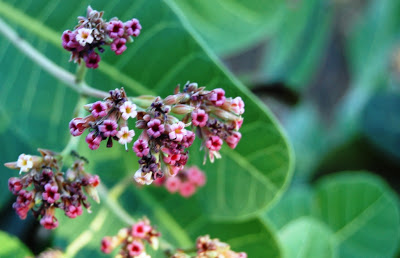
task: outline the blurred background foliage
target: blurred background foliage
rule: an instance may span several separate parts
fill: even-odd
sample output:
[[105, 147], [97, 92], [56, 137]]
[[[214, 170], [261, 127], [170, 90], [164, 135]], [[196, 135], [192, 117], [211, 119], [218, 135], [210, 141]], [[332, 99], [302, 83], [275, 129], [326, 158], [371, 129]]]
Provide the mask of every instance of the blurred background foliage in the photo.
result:
[[[211, 0], [122, 1], [118, 4], [101, 1], [54, 1], [0, 0], [0, 15], [32, 44], [66, 69], [73, 71], [75, 65], [66, 63], [69, 55], [60, 50], [59, 36], [63, 30], [74, 26], [76, 15], [82, 15], [87, 4], [106, 11], [106, 17], [118, 16], [123, 19], [135, 16], [144, 24], [143, 34], [127, 50], [128, 55], [118, 60], [107, 52], [101, 73], [94, 71], [88, 72], [88, 83], [105, 90], [123, 85], [131, 95], [154, 91], [162, 96], [170, 93], [173, 85], [191, 80], [211, 87], [226, 86], [230, 95], [243, 95], [246, 100], [245, 123], [260, 120], [263, 125], [244, 127], [244, 137], [236, 153], [222, 152], [226, 161], [205, 166], [208, 178], [207, 186], [189, 200], [165, 194], [164, 190], [151, 187], [144, 189], [128, 188], [116, 204], [134, 217], [145, 215], [154, 220], [165, 237], [174, 245], [186, 246], [199, 235], [207, 233], [231, 244], [234, 250], [247, 251], [250, 257], [391, 257], [400, 256], [400, 217], [399, 213], [400, 165], [400, 0], [271, 0], [267, 1]], [[0, 86], [3, 103], [8, 99], [18, 99], [18, 94], [26, 91], [39, 94], [18, 111], [19, 103], [1, 104], [0, 117], [3, 121], [0, 127], [3, 162], [15, 160], [20, 152], [34, 153], [35, 148], [44, 144], [49, 148], [58, 148], [69, 140], [65, 128], [77, 98], [75, 94], [24, 58], [6, 39], [0, 36], [0, 75], [5, 86]], [[12, 202], [5, 186], [11, 172], [1, 167], [1, 229], [19, 237], [35, 254], [49, 246], [64, 249], [85, 230], [92, 234], [92, 239], [76, 256], [99, 255], [99, 241], [104, 234], [112, 235], [126, 223], [113, 214], [113, 206], [94, 206], [92, 215], [86, 214], [72, 222], [60, 216], [60, 227], [54, 235], [42, 229], [30, 217], [21, 223], [10, 207]], [[83, 145], [80, 152], [91, 160], [90, 168], [100, 174], [107, 187], [111, 187], [136, 166], [130, 155], [120, 150], [90, 152]], [[6, 249], [0, 248], [0, 257], [16, 256], [14, 247]], [[92, 225], [94, 216], [107, 221], [100, 230]], [[201, 164], [202, 157], [194, 149], [191, 156], [192, 164]], [[2, 232], [0, 238], [9, 238], [10, 247], [23, 244]], [[271, 110], [287, 133], [283, 133], [264, 104]], [[292, 154], [286, 143], [286, 136], [292, 146], [295, 158], [292, 176]], [[51, 107], [58, 110], [50, 118], [42, 115]], [[24, 113], [36, 107], [44, 110], [34, 111], [28, 119]], [[36, 29], [25, 18], [39, 22], [40, 29]], [[45, 126], [27, 133], [22, 126], [35, 128]], [[69, 100], [59, 107], [62, 98]], [[46, 99], [49, 106], [38, 103]], [[19, 71], [24, 71], [25, 77], [20, 77]], [[20, 91], [12, 91], [16, 84]], [[219, 60], [231, 71], [226, 71]], [[118, 178], [111, 170], [118, 171]]]

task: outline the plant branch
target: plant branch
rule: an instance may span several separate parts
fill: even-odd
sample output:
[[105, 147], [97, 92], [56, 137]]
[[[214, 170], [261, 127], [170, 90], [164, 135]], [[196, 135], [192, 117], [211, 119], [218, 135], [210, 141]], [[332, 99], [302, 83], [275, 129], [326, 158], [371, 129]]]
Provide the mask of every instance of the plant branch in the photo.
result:
[[84, 82], [79, 80], [75, 75], [67, 71], [53, 62], [47, 58], [26, 41], [19, 36], [11, 27], [0, 18], [0, 34], [4, 35], [8, 39], [14, 44], [14, 46], [22, 52], [41, 67], [59, 80], [63, 82], [72, 89], [81, 95], [90, 96], [98, 98], [104, 98], [109, 95], [107, 92], [96, 89], [89, 86]]

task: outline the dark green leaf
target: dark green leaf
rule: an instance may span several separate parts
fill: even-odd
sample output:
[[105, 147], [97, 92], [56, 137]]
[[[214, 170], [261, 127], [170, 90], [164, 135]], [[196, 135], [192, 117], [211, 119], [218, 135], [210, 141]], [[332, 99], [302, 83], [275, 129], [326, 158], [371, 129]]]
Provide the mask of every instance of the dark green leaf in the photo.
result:
[[0, 231], [0, 243], [2, 243], [0, 246], [0, 257], [4, 258], [8, 258], [21, 257], [31, 256], [32, 254], [28, 248], [16, 237], [8, 234], [6, 232]]

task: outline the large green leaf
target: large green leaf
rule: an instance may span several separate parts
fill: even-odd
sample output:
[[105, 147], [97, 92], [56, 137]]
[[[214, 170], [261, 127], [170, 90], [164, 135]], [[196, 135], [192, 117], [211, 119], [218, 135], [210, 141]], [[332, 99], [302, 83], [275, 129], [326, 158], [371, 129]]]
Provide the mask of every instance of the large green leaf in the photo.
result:
[[285, 1], [275, 0], [262, 1], [254, 0], [243, 1], [235, 0], [222, 0], [218, 1], [208, 0], [193, 0], [189, 1], [181, 0], [173, 0], [181, 10], [183, 14], [196, 31], [216, 53], [223, 55], [228, 55], [258, 43], [263, 39], [276, 33], [279, 26], [284, 18], [289, 5]]
[[[68, 53], [61, 48], [60, 37], [63, 30], [74, 27], [76, 20], [76, 16], [84, 14], [87, 4], [92, 3], [94, 8], [106, 10], [106, 17], [117, 16], [124, 20], [134, 16], [140, 19], [143, 26], [142, 34], [128, 49], [124, 55], [117, 57], [110, 51], [105, 53], [99, 69], [88, 73], [87, 80], [90, 85], [103, 90], [124, 86], [129, 95], [154, 94], [165, 96], [172, 93], [176, 83], [185, 83], [188, 79], [211, 88], [224, 87], [229, 96], [242, 96], [246, 104], [245, 123], [242, 129], [243, 139], [236, 150], [222, 149], [223, 158], [214, 164], [207, 164], [208, 184], [198, 193], [198, 205], [208, 219], [245, 219], [253, 217], [280, 196], [291, 176], [292, 160], [290, 148], [277, 122], [263, 104], [231, 75], [198, 39], [197, 35], [187, 24], [186, 20], [173, 1], [107, 1], [17, 1], [0, 1], [0, 16], [15, 27], [20, 35], [50, 59], [71, 71], [75, 70], [74, 65], [67, 63]], [[2, 162], [15, 160], [21, 152], [34, 153], [34, 149], [39, 147], [61, 150], [68, 140], [68, 122], [72, 117], [74, 106], [77, 100], [77, 95], [40, 68], [11, 45], [4, 37], [0, 36], [1, 41], [6, 43], [0, 50], [2, 85], [0, 89], [1, 103], [1, 118], [8, 122], [0, 129], [1, 137], [0, 144], [9, 148], [2, 158]], [[121, 146], [116, 145], [111, 151], [101, 145], [101, 150], [91, 151], [84, 145], [79, 149], [90, 159], [89, 170], [99, 174], [108, 187], [125, 178], [126, 173], [133, 174], [137, 166], [137, 159], [132, 152], [126, 153]], [[67, 224], [77, 226], [75, 231], [84, 230], [93, 216], [85, 214], [83, 218], [78, 218]], [[200, 166], [203, 154], [196, 148], [191, 149], [191, 162]], [[67, 241], [72, 240], [70, 227], [61, 225], [59, 235]], [[121, 204], [125, 207], [136, 205], [134, 198], [141, 198], [139, 190]], [[150, 206], [145, 212], [140, 209], [133, 211], [139, 216], [156, 213], [158, 207]], [[14, 172], [2, 168], [2, 182]], [[105, 233], [111, 234], [111, 230], [94, 234], [97, 240]], [[186, 215], [181, 212], [174, 218], [178, 221], [184, 219]], [[262, 222], [254, 222], [250, 228], [257, 229]], [[239, 226], [243, 229], [237, 231], [246, 233], [244, 226]], [[112, 221], [111, 215], [106, 215], [106, 219]], [[223, 229], [230, 228], [227, 221]], [[272, 234], [265, 228], [270, 239]], [[178, 243], [187, 243], [181, 239]]]
[[338, 253], [340, 257], [390, 257], [394, 255], [399, 241], [400, 234], [399, 230], [400, 224], [400, 219], [398, 207], [397, 208], [398, 199], [386, 184], [379, 178], [373, 175], [362, 173], [352, 172], [326, 177], [317, 184], [314, 208], [315, 216], [328, 224], [333, 231], [338, 244]]
[[333, 15], [333, 6], [326, 1], [322, 0], [307, 0], [294, 3], [288, 6], [285, 14], [286, 18], [276, 36], [271, 39], [270, 45], [266, 52], [260, 67], [260, 77], [271, 81], [284, 81], [293, 88], [298, 89], [309, 84], [321, 59], [324, 48], [329, 38]]
[[[207, 166], [210, 174], [210, 182], [202, 193], [204, 197], [202, 204], [209, 213], [216, 218], [243, 218], [256, 213], [263, 209], [281, 193], [291, 174], [291, 156], [289, 148], [279, 126], [268, 110], [260, 102], [226, 71], [205, 46], [198, 42], [195, 32], [191, 30], [181, 13], [172, 1], [136, 1], [133, 5], [123, 2], [95, 1], [94, 9], [106, 9], [106, 16], [117, 16], [124, 20], [134, 16], [140, 19], [143, 26], [143, 32], [122, 57], [115, 57], [111, 51], [105, 52], [99, 71], [89, 71], [88, 82], [92, 85], [103, 90], [123, 86], [130, 95], [153, 93], [162, 96], [170, 94], [177, 83], [184, 83], [188, 80], [196, 81], [211, 88], [216, 87], [224, 87], [228, 95], [242, 96], [246, 104], [245, 124], [243, 128], [243, 142], [236, 150], [222, 149], [223, 159]], [[13, 114], [13, 123], [10, 123], [9, 130], [14, 133], [21, 132], [28, 145], [60, 149], [67, 138], [67, 121], [70, 119], [76, 96], [18, 52], [10, 45], [2, 56], [3, 70], [6, 75], [6, 82], [2, 88], [2, 96], [8, 96], [2, 103], [5, 114]], [[84, 14], [86, 5], [91, 1], [61, 1], [26, 3], [20, 2], [13, 8], [10, 1], [0, 1], [0, 15], [21, 28], [20, 34], [41, 50], [51, 59], [71, 70], [72, 65], [67, 63], [68, 55], [61, 47], [59, 37], [63, 30], [75, 26], [75, 16]], [[127, 160], [123, 161], [113, 158], [114, 162], [125, 165], [127, 171], [137, 160], [132, 156], [125, 155]], [[21, 93], [32, 102], [22, 101], [29, 109], [19, 109], [20, 101], [10, 101], [18, 98]], [[16, 150], [9, 153], [9, 159], [15, 159], [19, 153], [28, 151], [16, 146]], [[92, 162], [103, 164], [112, 162], [106, 158], [99, 161], [94, 158]], [[4, 145], [16, 145], [6, 143], [13, 137], [1, 137]], [[234, 200], [235, 193], [240, 192], [241, 201]], [[191, 157], [199, 155], [197, 150], [193, 148]], [[223, 209], [219, 209], [221, 200], [227, 204]], [[24, 76], [17, 76], [19, 71], [24, 71]], [[123, 171], [114, 171], [114, 176]]]
[[290, 258], [295, 257], [299, 258], [303, 257], [308, 258], [317, 258], [324, 257], [328, 258], [335, 257], [335, 242], [334, 235], [328, 227], [317, 220], [307, 217], [302, 217], [290, 223], [280, 230], [279, 235], [279, 240], [283, 243], [284, 257]]
[[10, 235], [5, 232], [1, 231], [0, 232], [0, 242], [2, 243], [0, 246], [0, 257], [4, 258], [8, 258], [21, 257], [31, 256], [32, 254], [28, 248], [16, 237]]

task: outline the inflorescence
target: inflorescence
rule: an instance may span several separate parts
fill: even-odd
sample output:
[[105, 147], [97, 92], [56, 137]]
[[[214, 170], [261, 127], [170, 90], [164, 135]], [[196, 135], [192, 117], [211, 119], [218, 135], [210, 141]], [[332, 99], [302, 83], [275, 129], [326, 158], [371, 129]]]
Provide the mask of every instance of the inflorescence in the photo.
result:
[[175, 176], [166, 176], [158, 179], [154, 181], [154, 184], [158, 186], [164, 186], [170, 193], [174, 193], [178, 192], [183, 197], [187, 198], [193, 195], [198, 189], [200, 187], [204, 186], [206, 182], [206, 178], [205, 173], [195, 166], [187, 168], [186, 167]]
[[5, 163], [7, 167], [20, 170], [20, 177], [13, 177], [8, 180], [9, 190], [18, 197], [13, 205], [16, 212], [21, 219], [25, 219], [30, 209], [35, 218], [40, 218], [40, 224], [47, 229], [55, 229], [58, 225], [58, 221], [54, 214], [56, 208], [62, 209], [67, 217], [74, 218], [82, 214], [84, 206], [90, 213], [90, 205], [83, 190], [96, 201], [100, 202], [95, 187], [99, 185], [100, 181], [97, 175], [91, 175], [85, 172], [84, 167], [84, 161], [77, 159], [71, 168], [65, 173], [61, 172], [62, 165], [61, 160], [61, 155], [48, 150], [38, 149], [42, 156], [34, 156], [22, 154], [19, 157], [17, 162]]
[[188, 258], [192, 257], [199, 258], [224, 257], [229, 258], [247, 258], [247, 254], [243, 252], [238, 253], [231, 250], [229, 244], [222, 242], [218, 239], [212, 239], [207, 235], [203, 236], [197, 238], [196, 244], [196, 248], [197, 252], [195, 256], [190, 255], [186, 252], [182, 250], [178, 252], [171, 256], [171, 258]]
[[154, 250], [157, 250], [159, 245], [159, 239], [160, 233], [155, 230], [150, 224], [150, 222], [146, 217], [136, 223], [130, 227], [121, 229], [116, 236], [111, 237], [107, 236], [102, 239], [101, 246], [101, 251], [107, 254], [111, 253], [113, 250], [119, 246], [121, 246], [120, 251], [116, 257], [124, 258], [126, 257], [147, 258], [151, 257], [146, 253], [145, 242], [148, 242]]
[[[136, 106], [126, 95], [123, 88], [110, 91], [110, 97], [85, 106], [91, 114], [83, 118], [75, 118], [69, 123], [70, 131], [73, 136], [80, 136], [86, 129], [90, 130], [86, 140], [92, 150], [99, 148], [101, 141], [107, 140], [107, 147], [112, 147], [112, 140], [118, 140], [122, 145], [131, 142], [135, 133], [128, 128], [127, 118], [136, 118], [136, 128], [143, 131], [133, 145], [133, 150], [139, 158], [140, 167], [133, 176], [137, 182], [143, 184], [150, 184], [155, 180], [165, 175], [174, 176], [185, 167], [188, 157], [188, 149], [192, 144], [196, 136], [202, 140], [202, 146], [206, 151], [204, 162], [208, 156], [211, 161], [222, 156], [218, 153], [225, 141], [232, 150], [236, 147], [241, 138], [239, 130], [243, 122], [244, 103], [240, 97], [226, 99], [224, 90], [220, 88], [208, 91], [203, 87], [198, 87], [197, 83], [188, 82], [180, 93], [179, 85], [175, 90], [175, 94], [162, 99], [158, 97], [144, 97], [148, 103], [142, 110], [137, 111]], [[136, 98], [143, 107], [143, 99]]]
[[134, 18], [128, 21], [123, 22], [117, 18], [113, 18], [108, 22], [102, 19], [104, 11], [99, 12], [92, 9], [89, 5], [86, 17], [78, 17], [79, 22], [73, 31], [67, 29], [62, 35], [62, 46], [67, 50], [71, 52], [71, 59], [80, 64], [82, 57], [88, 68], [97, 68], [100, 61], [100, 55], [94, 50], [97, 49], [100, 53], [104, 52], [104, 46], [109, 45], [111, 49], [115, 54], [120, 55], [127, 49], [126, 43], [133, 42], [133, 37], [137, 37], [139, 35], [142, 28], [138, 20]]

